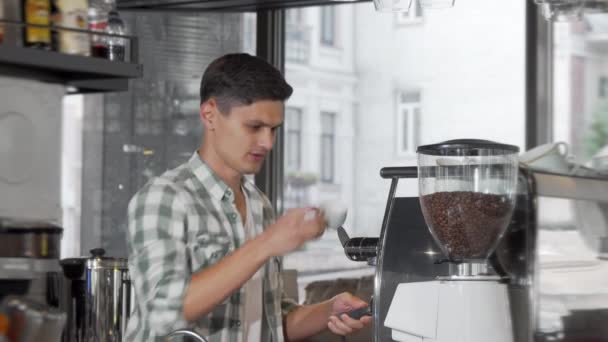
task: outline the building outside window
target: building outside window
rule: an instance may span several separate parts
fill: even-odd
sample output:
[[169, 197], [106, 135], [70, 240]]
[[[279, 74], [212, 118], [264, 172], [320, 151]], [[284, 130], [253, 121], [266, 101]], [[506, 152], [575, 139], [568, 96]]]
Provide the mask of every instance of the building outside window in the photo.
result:
[[416, 153], [416, 148], [419, 144], [420, 106], [420, 92], [416, 91], [412, 92], [399, 92], [397, 100], [397, 116], [396, 149], [398, 155], [412, 155]]
[[321, 8], [321, 44], [329, 46], [336, 46], [336, 14], [335, 16], [336, 11], [334, 6], [326, 6]]
[[325, 183], [334, 183], [335, 137], [335, 126], [336, 114], [331, 112], [321, 112], [321, 142], [320, 146], [321, 162], [321, 181]]

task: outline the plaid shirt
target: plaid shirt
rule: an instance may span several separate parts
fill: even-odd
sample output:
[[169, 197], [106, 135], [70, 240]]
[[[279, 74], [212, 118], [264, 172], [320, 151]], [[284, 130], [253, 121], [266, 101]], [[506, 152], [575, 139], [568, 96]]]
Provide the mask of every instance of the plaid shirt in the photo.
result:
[[[243, 340], [241, 322], [245, 292], [242, 288], [234, 293], [210, 313], [194, 322], [186, 322], [182, 314], [183, 298], [188, 287], [192, 274], [212, 265], [242, 245], [245, 240], [244, 228], [236, 207], [232, 190], [195, 153], [189, 161], [148, 182], [131, 200], [128, 211], [128, 230], [129, 272], [134, 285], [135, 305], [127, 326], [125, 340], [133, 342], [162, 341], [164, 336], [174, 330], [185, 328], [193, 330], [213, 342], [234, 342]], [[282, 317], [297, 304], [282, 297], [281, 258], [272, 258], [265, 264], [263, 284], [264, 291], [262, 329], [262, 341], [283, 342]], [[247, 193], [256, 229], [260, 231], [274, 221], [274, 214], [269, 201], [255, 185], [243, 177], [243, 189]]]

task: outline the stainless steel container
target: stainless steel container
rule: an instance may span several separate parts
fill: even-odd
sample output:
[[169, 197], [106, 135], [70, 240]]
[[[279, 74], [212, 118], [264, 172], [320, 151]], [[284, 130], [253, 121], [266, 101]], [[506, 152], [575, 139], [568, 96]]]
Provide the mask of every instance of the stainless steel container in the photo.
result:
[[101, 249], [92, 249], [90, 258], [74, 258], [60, 260], [66, 280], [63, 294], [62, 305], [68, 313], [68, 318], [64, 342], [122, 342], [125, 328], [131, 309], [131, 283], [128, 272], [127, 259], [104, 257], [105, 251]]

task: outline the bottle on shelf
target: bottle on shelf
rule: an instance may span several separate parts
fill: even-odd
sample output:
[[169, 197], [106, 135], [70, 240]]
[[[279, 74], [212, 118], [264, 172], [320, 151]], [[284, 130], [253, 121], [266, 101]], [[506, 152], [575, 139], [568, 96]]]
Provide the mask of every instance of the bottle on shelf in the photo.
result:
[[[106, 32], [108, 22], [109, 12], [115, 7], [115, 0], [89, 0], [88, 17], [88, 21], [89, 31]], [[107, 36], [92, 34], [90, 43], [91, 47], [91, 55], [97, 57], [107, 58], [108, 54]]]
[[[64, 27], [82, 29], [86, 30], [88, 27], [88, 8], [87, 0], [55, 0], [55, 7], [58, 14], [54, 18], [53, 22], [60, 26]], [[86, 33], [82, 33], [58, 29], [57, 32], [58, 39], [57, 50], [63, 53], [88, 56], [90, 53], [89, 35]]]
[[23, 21], [27, 24], [45, 25], [47, 27], [40, 27], [26, 26], [24, 30], [24, 46], [38, 48], [47, 50], [51, 48], [51, 36], [50, 23], [51, 7], [50, 0], [22, 0], [23, 8]]
[[[0, 0], [0, 19], [4, 19], [4, 0]], [[2, 44], [4, 40], [4, 27], [2, 23], [0, 23], [0, 44]]]
[[[125, 61], [126, 42], [126, 38], [119, 37], [107, 36], [107, 44], [108, 52], [107, 57], [109, 60], [120, 61]], [[107, 24], [106, 33], [116, 35], [126, 35], [126, 26], [123, 20], [119, 15], [117, 11], [113, 10], [109, 12], [108, 26]]]

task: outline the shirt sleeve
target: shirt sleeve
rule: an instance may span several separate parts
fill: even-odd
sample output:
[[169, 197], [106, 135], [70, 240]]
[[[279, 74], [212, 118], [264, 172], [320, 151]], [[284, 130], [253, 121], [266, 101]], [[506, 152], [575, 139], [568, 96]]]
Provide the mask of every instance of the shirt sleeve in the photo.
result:
[[147, 321], [153, 335], [162, 336], [167, 334], [174, 330], [187, 327], [187, 323], [183, 316], [183, 300], [190, 281], [191, 274], [189, 267], [185, 235], [185, 229], [186, 205], [179, 198], [174, 186], [170, 183], [161, 183], [157, 181], [146, 186], [135, 195], [129, 204], [128, 217], [129, 270], [133, 282], [138, 305], [143, 319]]

